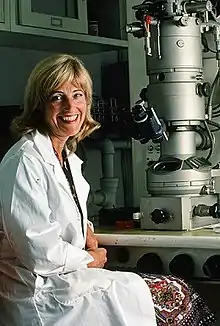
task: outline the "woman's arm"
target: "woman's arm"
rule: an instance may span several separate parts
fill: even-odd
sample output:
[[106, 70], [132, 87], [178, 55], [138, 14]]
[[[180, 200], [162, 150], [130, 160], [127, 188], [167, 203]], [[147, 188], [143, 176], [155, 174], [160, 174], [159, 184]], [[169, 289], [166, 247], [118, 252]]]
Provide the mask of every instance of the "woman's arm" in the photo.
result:
[[87, 229], [86, 244], [86, 248], [89, 252], [92, 257], [95, 260], [87, 265], [89, 268], [103, 268], [105, 265], [107, 261], [107, 250], [104, 248], [98, 248], [98, 240], [95, 234], [94, 233], [92, 226], [88, 220]]

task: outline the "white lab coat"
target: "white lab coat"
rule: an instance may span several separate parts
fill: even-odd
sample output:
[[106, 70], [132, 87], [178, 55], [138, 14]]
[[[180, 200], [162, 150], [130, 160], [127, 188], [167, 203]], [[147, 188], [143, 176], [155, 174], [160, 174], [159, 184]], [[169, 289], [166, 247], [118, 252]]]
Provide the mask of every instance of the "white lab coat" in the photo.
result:
[[[85, 240], [82, 234], [80, 215], [71, 193], [69, 186], [61, 167], [53, 151], [51, 142], [48, 137], [36, 132], [24, 137], [11, 148], [4, 158], [0, 166], [0, 201], [1, 205], [0, 226], [3, 236], [0, 248], [0, 325], [9, 326], [132, 326], [156, 326], [153, 303], [149, 289], [145, 282], [137, 274], [126, 272], [114, 272], [103, 269], [87, 268], [87, 264], [94, 260], [84, 248]], [[87, 220], [86, 203], [89, 190], [89, 186], [81, 174], [81, 160], [74, 154], [70, 154], [69, 160], [76, 189], [84, 215], [84, 226], [86, 235]]]

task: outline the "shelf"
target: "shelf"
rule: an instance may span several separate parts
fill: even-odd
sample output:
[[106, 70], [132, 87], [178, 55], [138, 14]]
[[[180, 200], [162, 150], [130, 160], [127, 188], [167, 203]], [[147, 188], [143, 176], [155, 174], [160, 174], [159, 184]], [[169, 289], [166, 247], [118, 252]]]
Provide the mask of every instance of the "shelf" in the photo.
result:
[[88, 54], [100, 52], [111, 51], [115, 51], [124, 49], [128, 48], [128, 42], [124, 40], [121, 40], [89, 35], [85, 34], [71, 33], [60, 31], [55, 31], [38, 28], [25, 27], [16, 25], [16, 27], [14, 24], [12, 32], [4, 31], [0, 31], [0, 46], [14, 47], [38, 50], [44, 51], [57, 52], [64, 52], [76, 54]]

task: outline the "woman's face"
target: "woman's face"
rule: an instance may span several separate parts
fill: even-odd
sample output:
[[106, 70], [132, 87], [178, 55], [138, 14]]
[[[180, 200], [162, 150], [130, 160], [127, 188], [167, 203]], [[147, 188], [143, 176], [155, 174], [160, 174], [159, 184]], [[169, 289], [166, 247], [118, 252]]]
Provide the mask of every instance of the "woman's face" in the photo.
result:
[[46, 123], [49, 127], [50, 132], [52, 137], [56, 137], [61, 140], [67, 140], [71, 136], [76, 135], [80, 130], [85, 119], [86, 114], [87, 110], [87, 102], [84, 91], [76, 87], [70, 82], [67, 82], [62, 85], [50, 95], [49, 101], [47, 105], [46, 104], [45, 119]]

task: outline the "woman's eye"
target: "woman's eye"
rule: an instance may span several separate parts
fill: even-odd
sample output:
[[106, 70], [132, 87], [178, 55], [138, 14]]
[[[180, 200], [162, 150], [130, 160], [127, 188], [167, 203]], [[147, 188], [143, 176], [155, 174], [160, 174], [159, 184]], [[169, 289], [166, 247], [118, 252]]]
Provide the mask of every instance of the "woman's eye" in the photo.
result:
[[55, 102], [63, 100], [62, 99], [62, 95], [60, 94], [55, 94], [51, 96], [51, 102]]
[[78, 92], [74, 94], [73, 97], [75, 99], [79, 99], [85, 95], [81, 92]]

